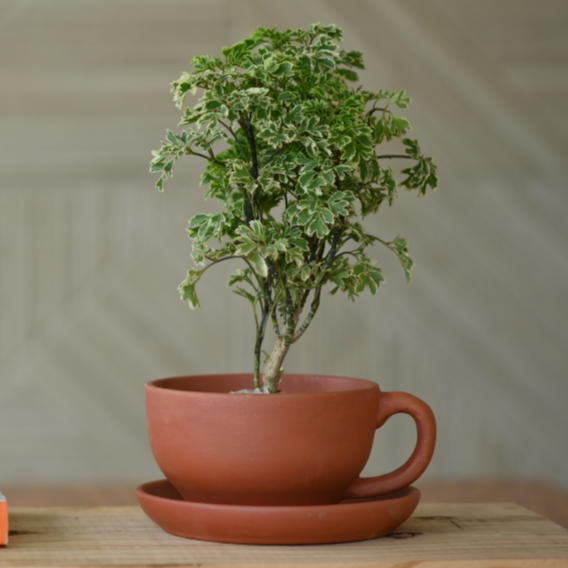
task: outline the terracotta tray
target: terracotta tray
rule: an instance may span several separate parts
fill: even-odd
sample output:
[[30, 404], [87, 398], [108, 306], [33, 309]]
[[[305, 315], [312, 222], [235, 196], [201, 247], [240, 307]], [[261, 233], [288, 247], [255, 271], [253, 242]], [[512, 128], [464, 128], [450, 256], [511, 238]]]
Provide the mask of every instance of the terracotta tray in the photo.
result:
[[245, 544], [317, 544], [367, 540], [391, 533], [413, 513], [420, 499], [420, 492], [412, 487], [375, 498], [346, 501], [333, 505], [295, 506], [282, 507], [225, 505], [189, 502], [184, 500], [172, 485], [165, 479], [144, 484], [137, 488], [137, 497], [142, 508], [149, 517], [167, 532], [192, 539]]

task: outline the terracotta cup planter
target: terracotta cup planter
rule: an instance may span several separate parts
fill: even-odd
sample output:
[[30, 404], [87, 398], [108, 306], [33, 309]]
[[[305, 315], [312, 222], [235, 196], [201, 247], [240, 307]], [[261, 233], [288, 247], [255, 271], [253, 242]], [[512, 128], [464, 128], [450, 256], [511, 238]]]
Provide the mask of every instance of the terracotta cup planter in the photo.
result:
[[[388, 493], [410, 485], [424, 472], [433, 454], [436, 435], [435, 419], [429, 406], [415, 396], [399, 392], [382, 393], [377, 385], [370, 381], [349, 378], [303, 375], [284, 375], [281, 385], [282, 392], [276, 395], [234, 394], [229, 392], [250, 387], [253, 378], [248, 374], [175, 377], [153, 381], [146, 385], [147, 415], [150, 440], [155, 459], [166, 477], [186, 501], [246, 505], [307, 505], [332, 504], [348, 498], [361, 498]], [[370, 455], [375, 432], [392, 414], [409, 413], [416, 421], [418, 436], [416, 448], [406, 463], [391, 473], [371, 478], [358, 477]]]

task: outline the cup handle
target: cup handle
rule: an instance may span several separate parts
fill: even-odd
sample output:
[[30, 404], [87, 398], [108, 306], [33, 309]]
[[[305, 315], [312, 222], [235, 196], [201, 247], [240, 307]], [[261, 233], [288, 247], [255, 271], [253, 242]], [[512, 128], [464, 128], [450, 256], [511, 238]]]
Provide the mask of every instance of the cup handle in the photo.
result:
[[415, 420], [417, 428], [417, 443], [411, 456], [401, 467], [389, 473], [379, 476], [367, 478], [359, 478], [349, 487], [344, 499], [363, 498], [389, 493], [408, 486], [419, 478], [427, 467], [433, 455], [436, 439], [436, 423], [434, 415], [429, 405], [413, 395], [402, 392], [385, 392], [380, 396], [377, 414], [377, 428], [381, 427], [392, 415], [399, 413], [407, 413]]

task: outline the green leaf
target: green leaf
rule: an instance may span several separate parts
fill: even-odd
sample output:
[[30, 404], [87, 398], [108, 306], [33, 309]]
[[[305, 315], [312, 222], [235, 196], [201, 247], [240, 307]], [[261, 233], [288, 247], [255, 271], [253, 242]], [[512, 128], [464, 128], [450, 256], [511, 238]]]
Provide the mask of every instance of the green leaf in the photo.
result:
[[353, 82], [357, 82], [359, 79], [357, 73], [349, 69], [341, 68], [337, 68], [337, 72], [346, 79]]
[[151, 163], [150, 172], [156, 172], [164, 170], [165, 164], [165, 163], [161, 161], [159, 162], [155, 162]]
[[170, 140], [171, 143], [176, 146], [180, 146], [180, 143], [176, 136], [173, 132], [168, 129], [167, 132], [167, 139]]
[[306, 186], [307, 191], [313, 191], [317, 195], [322, 195], [322, 189], [326, 184], [325, 178], [321, 175], [316, 175]]
[[353, 170], [354, 169], [350, 166], [346, 164], [340, 164], [335, 167], [334, 170], [336, 173], [340, 180], [344, 180], [346, 176], [347, 173]]
[[395, 103], [399, 108], [403, 108], [404, 109], [408, 108], [411, 103], [411, 101], [410, 97], [403, 96], [405, 95], [405, 90], [403, 90], [398, 93], [396, 100], [395, 98]]
[[304, 239], [300, 237], [289, 237], [289, 242], [295, 246], [303, 251], [308, 252], [309, 250], [308, 242]]
[[318, 64], [327, 66], [328, 67], [332, 69], [335, 69], [335, 62], [333, 59], [325, 57], [319, 57], [317, 61], [318, 61]]
[[288, 62], [284, 62], [280, 64], [280, 65], [274, 73], [277, 76], [288, 76], [292, 75], [292, 71], [293, 65]]
[[235, 253], [236, 256], [246, 256], [252, 251], [256, 249], [258, 245], [248, 237], [245, 236], [240, 239]]
[[349, 203], [344, 197], [346, 196], [345, 192], [335, 192], [327, 201], [327, 205], [335, 215], [339, 215], [348, 216], [349, 212], [347, 208]]
[[204, 222], [208, 222], [210, 218], [210, 215], [206, 214], [197, 214], [190, 219], [189, 223], [188, 228], [193, 229], [200, 227]]
[[190, 308], [193, 309], [200, 307], [200, 305], [195, 289], [196, 284], [199, 279], [201, 272], [195, 273], [195, 271], [189, 271], [188, 276], [185, 281], [180, 284], [179, 289], [181, 295], [181, 299], [188, 302]]
[[297, 267], [302, 267], [304, 264], [304, 252], [299, 248], [291, 248], [286, 251], [285, 255], [286, 261], [289, 264], [295, 263]]
[[206, 102], [205, 108], [208, 110], [214, 110], [222, 106], [223, 102], [216, 100], [210, 100]]
[[404, 118], [392, 116], [390, 129], [393, 136], [400, 136], [406, 133], [407, 131], [412, 129], [410, 123]]
[[303, 106], [301, 105], [296, 105], [293, 110], [288, 113], [285, 118], [285, 122], [286, 124], [290, 124], [295, 121], [298, 121], [303, 110]]
[[318, 175], [316, 171], [310, 170], [305, 171], [300, 177], [298, 181], [300, 186], [304, 189], [308, 189], [308, 184]]
[[405, 151], [406, 154], [415, 159], [419, 159], [421, 155], [420, 148], [417, 141], [408, 138], [404, 138], [402, 142], [407, 148]]
[[254, 220], [250, 222], [250, 231], [252, 236], [259, 240], [263, 240], [265, 235], [265, 230], [263, 225], [260, 221], [256, 220]]
[[283, 91], [278, 97], [277, 101], [279, 102], [287, 100], [294, 99], [298, 98], [298, 97], [297, 93], [288, 91]]
[[323, 219], [326, 224], [332, 224], [334, 221], [334, 216], [332, 212], [328, 209], [324, 208], [320, 210], [320, 213]]
[[322, 238], [329, 234], [330, 230], [326, 224], [323, 216], [321, 211], [317, 211], [316, 213], [311, 216], [306, 226], [306, 234], [310, 235], [317, 234], [317, 237], [321, 239]]
[[268, 275], [268, 267], [263, 257], [256, 251], [251, 253], [250, 253], [248, 257], [251, 262], [258, 273], [262, 276], [266, 278]]
[[355, 144], [351, 142], [351, 143], [347, 144], [343, 150], [343, 157], [346, 162], [348, 162], [352, 161], [354, 157], [355, 157], [357, 152], [356, 149]]
[[384, 275], [383, 274], [382, 269], [381, 269], [377, 267], [373, 267], [370, 271], [370, 275], [373, 280], [379, 285], [383, 282], [385, 281]]
[[300, 278], [301, 276], [302, 281], [306, 281], [310, 278], [311, 274], [311, 269], [308, 265], [304, 265], [301, 269]]

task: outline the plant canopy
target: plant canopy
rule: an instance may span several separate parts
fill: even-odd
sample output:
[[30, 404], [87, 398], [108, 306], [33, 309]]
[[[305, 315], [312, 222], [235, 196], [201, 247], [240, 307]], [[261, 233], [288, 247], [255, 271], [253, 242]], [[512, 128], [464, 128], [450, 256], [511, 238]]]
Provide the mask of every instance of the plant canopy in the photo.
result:
[[[410, 282], [413, 266], [404, 237], [386, 241], [367, 233], [360, 221], [384, 204], [392, 205], [400, 186], [424, 196], [429, 188], [435, 191], [438, 181], [436, 164], [422, 154], [418, 142], [405, 136], [411, 127], [407, 120], [397, 115], [399, 109], [406, 109], [411, 101], [405, 92], [371, 91], [349, 85], [359, 80], [355, 69], [364, 69], [362, 52], [341, 50], [342, 30], [333, 25], [314, 24], [307, 30], [256, 29], [249, 38], [222, 50], [222, 58], [203, 56], [193, 58], [193, 73], [184, 73], [171, 85], [176, 106], [184, 111], [179, 134], [169, 130], [159, 150], [154, 152], [150, 171], [162, 174], [156, 185], [162, 191], [179, 157], [193, 155], [208, 161], [200, 183], [208, 187], [205, 196], [216, 198], [222, 205], [221, 213], [193, 215], [188, 224], [194, 265], [180, 285], [181, 298], [193, 309], [199, 306], [196, 287], [206, 270], [228, 259], [241, 259], [244, 265], [230, 275], [228, 285], [252, 304], [256, 326], [254, 353], [254, 387], [261, 387], [261, 352], [267, 326], [272, 324], [276, 341], [262, 373], [263, 390], [277, 392], [284, 358], [290, 346], [303, 335], [318, 309], [323, 288], [330, 284], [330, 293], [345, 292], [353, 302], [365, 289], [375, 294], [384, 279], [383, 272], [367, 254], [367, 248], [378, 241], [396, 254]], [[402, 139], [404, 154], [377, 153], [377, 147], [396, 138]], [[395, 158], [410, 160], [411, 165], [396, 175], [390, 165]], [[193, 106], [185, 104], [188, 93], [200, 96]]]

